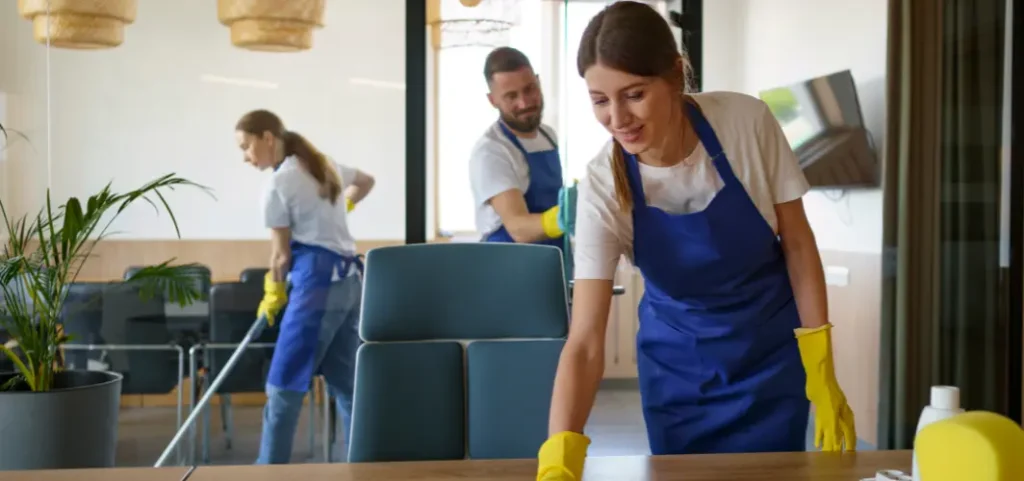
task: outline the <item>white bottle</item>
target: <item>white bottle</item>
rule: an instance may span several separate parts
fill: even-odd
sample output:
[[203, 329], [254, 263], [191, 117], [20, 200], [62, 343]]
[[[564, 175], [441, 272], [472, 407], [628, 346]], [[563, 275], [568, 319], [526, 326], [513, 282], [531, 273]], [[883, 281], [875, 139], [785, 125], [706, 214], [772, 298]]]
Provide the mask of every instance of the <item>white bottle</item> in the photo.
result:
[[[960, 406], [960, 397], [959, 388], [952, 386], [932, 386], [930, 396], [930, 404], [924, 408], [921, 414], [915, 435], [915, 446], [916, 444], [916, 436], [923, 428], [932, 423], [952, 417], [965, 412]], [[913, 481], [921, 481], [916, 458], [916, 448], [913, 459], [912, 477]]]

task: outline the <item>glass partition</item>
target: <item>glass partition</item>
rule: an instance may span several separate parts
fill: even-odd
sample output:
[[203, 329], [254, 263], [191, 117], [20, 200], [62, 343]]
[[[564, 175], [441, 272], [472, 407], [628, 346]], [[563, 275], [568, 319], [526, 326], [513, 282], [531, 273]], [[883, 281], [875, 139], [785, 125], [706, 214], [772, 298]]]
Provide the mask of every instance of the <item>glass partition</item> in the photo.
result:
[[[271, 251], [264, 207], [272, 170], [260, 171], [245, 163], [235, 125], [246, 112], [265, 108], [280, 117], [287, 130], [301, 134], [318, 150], [336, 162], [373, 176], [372, 191], [348, 214], [348, 225], [359, 253], [375, 247], [404, 244], [406, 216], [406, 4], [403, 0], [282, 2], [187, 0], [139, 0], [116, 2], [89, 2], [96, 11], [69, 10], [68, 2], [4, 2], [0, 7], [0, 120], [9, 136], [0, 153], [0, 199], [10, 215], [33, 214], [45, 207], [48, 188], [54, 209], [72, 196], [84, 200], [109, 185], [112, 192], [125, 193], [171, 173], [205, 187], [167, 189], [151, 204], [139, 201], [122, 212], [79, 273], [78, 283], [106, 283], [121, 280], [131, 268], [165, 263], [202, 263], [215, 297], [183, 308], [174, 304], [104, 306], [96, 325], [75, 335], [72, 343], [97, 345], [88, 356], [74, 356], [80, 368], [118, 371], [124, 374], [116, 452], [116, 466], [153, 466], [177, 429], [179, 400], [188, 408], [190, 391], [210, 386], [211, 348], [193, 351], [198, 372], [189, 376], [189, 348], [206, 343], [239, 343], [255, 310], [237, 320], [245, 326], [214, 326], [209, 312], [230, 303], [228, 289], [244, 289], [239, 278], [247, 268], [267, 269]], [[257, 349], [246, 355], [239, 376], [254, 381], [225, 388], [198, 422], [195, 464], [252, 464], [260, 442], [269, 351]], [[323, 460], [326, 443], [342, 454], [345, 441], [327, 430], [324, 418], [324, 391], [318, 381], [299, 424], [292, 461]], [[172, 343], [184, 347], [183, 382], [178, 383], [178, 352], [157, 350]], [[121, 350], [113, 345], [143, 346], [145, 350]], [[219, 349], [220, 368], [231, 350]], [[163, 200], [175, 216], [164, 213]], [[172, 455], [169, 465], [183, 460]]]

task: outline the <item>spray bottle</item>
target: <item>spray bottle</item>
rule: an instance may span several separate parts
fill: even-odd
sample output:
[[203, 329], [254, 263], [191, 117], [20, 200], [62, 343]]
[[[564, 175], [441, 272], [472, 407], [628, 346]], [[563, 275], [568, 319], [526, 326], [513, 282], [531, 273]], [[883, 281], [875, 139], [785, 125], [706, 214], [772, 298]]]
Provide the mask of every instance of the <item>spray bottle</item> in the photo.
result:
[[[915, 436], [925, 427], [929, 424], [955, 416], [964, 412], [960, 405], [960, 393], [958, 388], [953, 386], [932, 386], [930, 396], [930, 404], [924, 408], [919, 419]], [[922, 481], [919, 472], [917, 465], [916, 448], [913, 460], [912, 477], [913, 481]]]

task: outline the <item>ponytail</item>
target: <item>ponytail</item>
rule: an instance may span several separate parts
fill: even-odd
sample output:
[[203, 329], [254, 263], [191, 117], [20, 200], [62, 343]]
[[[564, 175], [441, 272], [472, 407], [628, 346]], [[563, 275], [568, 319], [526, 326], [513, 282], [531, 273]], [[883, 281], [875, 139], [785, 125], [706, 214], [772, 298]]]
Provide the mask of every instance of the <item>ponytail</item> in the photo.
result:
[[329, 201], [332, 205], [336, 205], [337, 200], [341, 194], [342, 184], [339, 174], [331, 161], [300, 134], [290, 131], [285, 131], [283, 135], [285, 156], [295, 156], [301, 164], [319, 184], [319, 196]]
[[616, 198], [618, 202], [620, 210], [625, 213], [631, 212], [633, 207], [633, 202], [625, 158], [622, 147], [618, 140], [613, 138], [612, 153], [611, 160]]

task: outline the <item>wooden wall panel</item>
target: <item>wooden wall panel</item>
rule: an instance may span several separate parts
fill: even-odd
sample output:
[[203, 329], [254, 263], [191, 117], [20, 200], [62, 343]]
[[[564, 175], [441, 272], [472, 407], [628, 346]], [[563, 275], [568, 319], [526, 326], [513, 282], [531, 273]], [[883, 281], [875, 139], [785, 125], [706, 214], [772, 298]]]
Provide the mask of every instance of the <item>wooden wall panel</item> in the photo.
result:
[[[94, 251], [94, 255], [87, 261], [79, 275], [79, 281], [96, 281], [119, 280], [129, 266], [155, 264], [173, 259], [175, 263], [201, 263], [211, 268], [213, 281], [235, 281], [244, 268], [268, 266], [270, 251], [268, 240], [120, 240], [112, 239], [99, 243]], [[368, 240], [358, 242], [357, 247], [360, 253], [376, 247], [400, 245], [405, 242], [397, 240]]]

